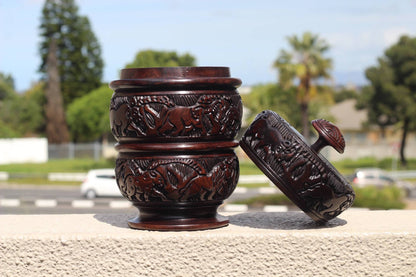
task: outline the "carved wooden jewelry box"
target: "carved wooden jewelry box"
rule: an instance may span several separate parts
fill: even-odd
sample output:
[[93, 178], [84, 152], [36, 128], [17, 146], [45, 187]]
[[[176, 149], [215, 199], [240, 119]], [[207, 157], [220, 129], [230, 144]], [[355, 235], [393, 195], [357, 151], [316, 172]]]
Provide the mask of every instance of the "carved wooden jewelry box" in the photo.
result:
[[[160, 68], [134, 68], [121, 70], [121, 79], [111, 82], [110, 86], [114, 91], [110, 107], [110, 121], [112, 133], [118, 141], [116, 148], [119, 152], [115, 168], [117, 183], [121, 192], [139, 211], [138, 217], [128, 221], [130, 228], [153, 230], [198, 230], [222, 227], [228, 225], [228, 219], [217, 214], [217, 208], [234, 192], [239, 176], [239, 161], [233, 149], [240, 144], [234, 140], [241, 126], [242, 110], [241, 98], [236, 89], [241, 83], [240, 79], [231, 78], [227, 67], [164, 67]], [[266, 110], [257, 116], [240, 141], [241, 147], [262, 171], [298, 206], [317, 222], [330, 220], [352, 205], [355, 195], [350, 185], [319, 152], [322, 147], [331, 145], [341, 153], [346, 145], [337, 127], [324, 120], [317, 120], [312, 123], [319, 133], [319, 140], [311, 146], [305, 142], [301, 135], [276, 113]]]

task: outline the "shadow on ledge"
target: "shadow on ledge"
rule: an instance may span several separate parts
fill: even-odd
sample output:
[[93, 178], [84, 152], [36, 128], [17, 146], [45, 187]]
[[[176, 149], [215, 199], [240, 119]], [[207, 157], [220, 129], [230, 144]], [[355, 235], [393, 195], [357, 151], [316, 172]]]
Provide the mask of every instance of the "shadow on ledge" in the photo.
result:
[[230, 216], [229, 217], [230, 224], [247, 227], [262, 229], [287, 230], [297, 230], [314, 229], [331, 228], [344, 225], [348, 222], [342, 219], [338, 218], [333, 219], [328, 222], [324, 223], [317, 223], [312, 220], [309, 216], [301, 212], [251, 212], [249, 213], [243, 213]]
[[[302, 212], [295, 211], [297, 212], [254, 212], [242, 213], [228, 216], [231, 225], [248, 227], [260, 229], [289, 230], [297, 230], [314, 229], [331, 228], [344, 225], [348, 222], [340, 218], [336, 218], [324, 224], [314, 222], [311, 218]], [[93, 216], [98, 221], [106, 223], [116, 227], [130, 229], [127, 223], [128, 220], [137, 216], [137, 214], [97, 214]]]
[[130, 228], [127, 223], [128, 220], [133, 218], [138, 215], [137, 214], [137, 213], [133, 214], [95, 214], [94, 217], [98, 221], [106, 223], [116, 227], [130, 229]]

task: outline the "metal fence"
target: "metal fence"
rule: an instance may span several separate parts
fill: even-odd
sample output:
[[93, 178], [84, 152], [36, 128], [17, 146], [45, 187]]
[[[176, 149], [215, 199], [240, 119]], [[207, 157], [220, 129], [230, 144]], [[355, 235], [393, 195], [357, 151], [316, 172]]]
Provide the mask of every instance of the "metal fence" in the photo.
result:
[[48, 159], [65, 159], [86, 158], [92, 158], [97, 161], [103, 157], [103, 148], [102, 144], [97, 142], [93, 143], [84, 143], [52, 144], [48, 144]]

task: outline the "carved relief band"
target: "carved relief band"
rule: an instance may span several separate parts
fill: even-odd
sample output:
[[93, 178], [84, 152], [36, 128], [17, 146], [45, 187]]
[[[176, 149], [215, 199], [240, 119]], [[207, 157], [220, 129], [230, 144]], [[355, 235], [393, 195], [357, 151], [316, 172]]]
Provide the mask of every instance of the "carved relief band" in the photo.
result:
[[209, 140], [216, 139], [223, 139], [228, 140], [234, 138], [240, 128], [242, 111], [241, 98], [235, 90], [225, 93], [222, 91], [199, 91], [199, 93], [188, 92], [184, 92], [180, 95], [172, 95], [172, 92], [159, 92], [154, 95], [118, 95], [112, 99], [110, 109], [110, 119], [112, 123], [112, 131], [114, 135], [119, 141], [136, 140], [150, 140], [154, 139], [165, 140], [185, 139], [194, 138]]
[[119, 152], [115, 170], [118, 185], [123, 195], [139, 209], [138, 217], [129, 221], [130, 227], [140, 229], [163, 230], [195, 230], [222, 227], [228, 224], [228, 219], [217, 216], [217, 208], [235, 189], [239, 175], [238, 160], [233, 150], [239, 144], [234, 139], [241, 126], [242, 108], [241, 98], [236, 89], [241, 83], [240, 79], [231, 78], [228, 67], [174, 67], [170, 68], [150, 68], [122, 69], [121, 80], [114, 81], [109, 85], [115, 92], [110, 103], [110, 121], [112, 133], [118, 141], [116, 148]]
[[[150, 218], [148, 224], [154, 223], [159, 224], [162, 217], [169, 226], [177, 224], [178, 210], [181, 218], [179, 222], [182, 225], [186, 224], [189, 231], [194, 225], [193, 221], [195, 217], [212, 217], [211, 224], [223, 224], [215, 218], [217, 208], [223, 201], [229, 197], [234, 190], [238, 180], [239, 172], [238, 160], [234, 152], [204, 155], [169, 155], [121, 154], [116, 163], [117, 183], [124, 197], [133, 203], [140, 211], [139, 217], [142, 219], [150, 213], [158, 218], [155, 222]], [[203, 202], [203, 209], [198, 208]]]
[[314, 145], [310, 146], [296, 130], [277, 114], [271, 111], [265, 111], [258, 115], [241, 140], [240, 145], [248, 155], [279, 188], [284, 193], [298, 206], [317, 222], [325, 222], [337, 216], [352, 205], [355, 194], [350, 184], [318, 151], [326, 145], [331, 145], [339, 152], [343, 152], [345, 145], [342, 135], [337, 128], [327, 121], [323, 120], [313, 121], [313, 126], [320, 132], [320, 137]]

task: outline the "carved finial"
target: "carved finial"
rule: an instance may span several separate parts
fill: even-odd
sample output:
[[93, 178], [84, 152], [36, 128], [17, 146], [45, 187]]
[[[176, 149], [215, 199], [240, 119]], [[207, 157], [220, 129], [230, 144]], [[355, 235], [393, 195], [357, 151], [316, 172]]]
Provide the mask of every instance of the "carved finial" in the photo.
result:
[[329, 145], [333, 147], [338, 153], [343, 153], [345, 148], [345, 141], [343, 136], [339, 129], [329, 121], [322, 119], [317, 119], [312, 121], [312, 124], [319, 134], [319, 138], [311, 147], [314, 151], [318, 153], [324, 147]]

